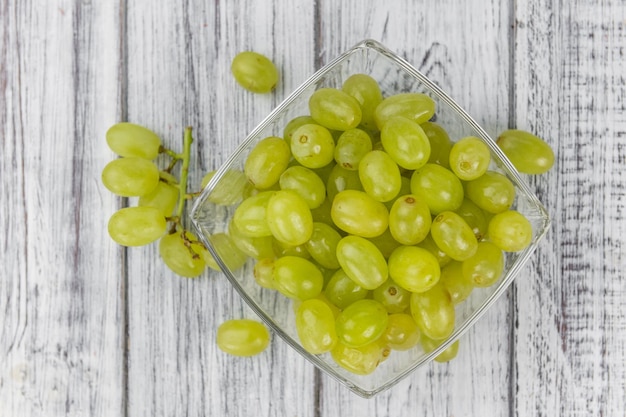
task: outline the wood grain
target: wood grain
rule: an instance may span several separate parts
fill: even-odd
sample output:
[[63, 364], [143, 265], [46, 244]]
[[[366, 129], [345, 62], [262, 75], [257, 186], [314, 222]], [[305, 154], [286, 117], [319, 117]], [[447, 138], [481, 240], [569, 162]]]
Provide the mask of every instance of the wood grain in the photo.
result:
[[[18, 1], [0, 0], [0, 229], [0, 417], [61, 416], [407, 416], [411, 415], [454, 416], [474, 415], [517, 416], [622, 416], [626, 414], [625, 204], [626, 122], [626, 4], [616, 0], [440, 1], [251, 1], [88, 1], [80, 0]], [[458, 359], [450, 363], [428, 365], [372, 400], [362, 399], [322, 374], [276, 337], [263, 355], [243, 360], [225, 355], [214, 344], [217, 325], [228, 318], [255, 317], [219, 272], [208, 272], [196, 281], [177, 278], [162, 265], [155, 246], [124, 250], [112, 243], [105, 229], [110, 214], [128, 202], [115, 198], [100, 184], [100, 171], [114, 156], [104, 141], [105, 130], [118, 120], [128, 120], [154, 128], [168, 146], [179, 149], [184, 126], [193, 125], [196, 141], [191, 182], [196, 189], [204, 173], [217, 168], [267, 113], [317, 69], [365, 37], [377, 39], [429, 75], [494, 136], [509, 125], [530, 130], [545, 138], [557, 152], [557, 163], [552, 173], [528, 180], [553, 217], [552, 227], [527, 269], [518, 277], [510, 291], [462, 338]], [[233, 56], [246, 48], [270, 56], [281, 70], [281, 82], [273, 95], [251, 95], [236, 86], [228, 68]]]
[[0, 226], [5, 233], [0, 242], [2, 271], [0, 286], [0, 415], [7, 416], [123, 414], [123, 339], [119, 251], [106, 235], [105, 224], [117, 200], [100, 188], [99, 173], [109, 157], [103, 137], [106, 128], [115, 119], [117, 110], [117, 39], [109, 36], [110, 30], [115, 31], [118, 12], [114, 4], [82, 4], [67, 1], [35, 5], [25, 2], [3, 2], [0, 6], [1, 35], [0, 72], [0, 145], [3, 162], [0, 166]]
[[515, 293], [517, 326], [514, 330], [516, 415], [595, 415], [610, 416], [623, 415], [626, 408], [626, 377], [624, 371], [626, 360], [625, 306], [626, 282], [623, 271], [626, 260], [624, 249], [625, 236], [624, 207], [625, 202], [624, 173], [626, 124], [624, 102], [626, 95], [624, 49], [626, 42], [626, 7], [623, 2], [585, 1], [556, 3], [536, 0], [523, 4], [517, 9], [515, 63], [515, 118], [518, 126], [536, 132], [547, 140], [557, 152], [556, 168], [533, 183], [554, 219], [551, 230], [534, 259], [531, 272], [526, 279], [518, 280]]
[[[312, 16], [310, 7], [273, 7], [257, 2], [229, 2], [209, 3], [199, 1], [183, 6], [162, 2], [158, 5], [146, 2], [133, 4], [128, 11], [128, 119], [151, 126], [171, 146], [178, 148], [183, 128], [188, 125], [194, 126], [198, 150], [192, 182], [197, 187], [204, 172], [217, 168], [256, 125], [292, 90], [313, 72]], [[274, 340], [270, 348], [260, 356], [248, 359], [233, 358], [218, 350], [215, 343], [215, 332], [220, 323], [229, 318], [254, 317], [220, 273], [212, 273], [193, 281], [181, 279], [163, 267], [153, 248], [129, 251], [129, 310], [130, 314], [129, 415], [146, 415], [310, 416], [314, 415], [314, 368], [280, 340]], [[229, 64], [236, 53], [249, 48], [267, 55], [276, 62], [282, 75], [281, 84], [274, 95], [253, 95], [237, 87], [230, 73]]]

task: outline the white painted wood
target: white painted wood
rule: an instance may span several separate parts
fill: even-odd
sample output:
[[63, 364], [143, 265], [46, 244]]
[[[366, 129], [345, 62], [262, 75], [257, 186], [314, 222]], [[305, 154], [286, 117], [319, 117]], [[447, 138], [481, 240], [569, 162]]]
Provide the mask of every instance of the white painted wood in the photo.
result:
[[[0, 250], [0, 416], [253, 416], [564, 415], [626, 415], [626, 293], [624, 239], [625, 84], [626, 5], [610, 0], [500, 2], [466, 1], [414, 2], [338, 1], [131, 1], [109, 2], [56, 0], [43, 2], [0, 1], [0, 227], [4, 230]], [[173, 148], [180, 143], [184, 126], [193, 125], [197, 142], [191, 181], [196, 188], [204, 172], [216, 168], [267, 113], [319, 67], [363, 38], [375, 38], [405, 57], [443, 87], [493, 136], [510, 124], [537, 132], [557, 150], [557, 166], [551, 173], [530, 181], [553, 216], [552, 228], [533, 261], [506, 295], [464, 336], [458, 358], [450, 364], [427, 366], [373, 400], [361, 399], [315, 369], [277, 338], [261, 356], [242, 360], [225, 355], [213, 345], [218, 323], [229, 318], [254, 317], [220, 274], [212, 271], [193, 281], [176, 277], [161, 264], [154, 246], [122, 250], [112, 243], [104, 229], [109, 216], [121, 204], [99, 182], [101, 168], [114, 157], [104, 143], [104, 131], [122, 118], [151, 127]], [[229, 72], [230, 59], [243, 49], [254, 49], [271, 57], [281, 69], [281, 84], [273, 95], [253, 95], [237, 88]]]
[[[195, 1], [183, 6], [167, 2], [133, 2], [128, 8], [128, 119], [151, 127], [161, 134], [168, 145], [178, 148], [184, 126], [193, 125], [197, 141], [197, 157], [191, 182], [197, 187], [203, 174], [218, 167], [256, 125], [290, 92], [313, 72], [313, 9], [309, 6], [292, 7], [283, 2], [273, 7], [267, 2], [212, 2]], [[192, 281], [180, 278], [169, 272], [156, 256], [154, 248], [129, 250], [129, 309], [130, 315], [129, 416], [175, 415], [210, 416], [314, 416], [314, 368], [280, 340], [274, 340], [270, 348], [260, 356], [247, 359], [232, 358], [216, 348], [215, 335], [218, 324], [230, 318], [255, 317], [243, 304], [223, 275], [214, 272]], [[281, 84], [273, 95], [254, 95], [238, 87], [230, 72], [230, 63], [235, 54], [247, 48], [271, 57], [282, 73]]]
[[624, 177], [626, 118], [624, 103], [626, 95], [624, 48], [626, 44], [626, 5], [622, 2], [591, 1], [557, 2], [535, 0], [518, 4], [515, 37], [515, 120], [520, 127], [534, 131], [548, 141], [557, 152], [556, 168], [549, 174], [533, 181], [553, 218], [552, 228], [534, 260], [528, 279], [517, 281], [515, 296], [518, 325], [515, 330], [515, 415], [595, 415], [618, 416], [626, 413], [626, 331], [625, 315], [626, 279], [622, 271], [626, 265], [624, 207], [626, 195]]
[[100, 171], [110, 158], [103, 134], [117, 116], [119, 99], [118, 79], [119, 45], [115, 32], [118, 25], [119, 10], [114, 2], [79, 3], [68, 1], [51, 2], [3, 2], [0, 6], [0, 164], [0, 228], [4, 231], [0, 243], [0, 416], [122, 415], [124, 411], [123, 352], [124, 337], [120, 251], [110, 240], [106, 232], [106, 221], [116, 205], [116, 199], [99, 184]]

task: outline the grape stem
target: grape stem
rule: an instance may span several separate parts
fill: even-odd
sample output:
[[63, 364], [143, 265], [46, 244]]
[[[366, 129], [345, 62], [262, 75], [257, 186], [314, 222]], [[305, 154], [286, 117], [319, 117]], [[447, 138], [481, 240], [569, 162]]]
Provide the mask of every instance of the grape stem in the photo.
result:
[[186, 127], [184, 133], [183, 146], [183, 150], [182, 154], [174, 154], [173, 158], [182, 159], [182, 165], [179, 186], [179, 199], [176, 212], [176, 217], [180, 219], [182, 216], [186, 200], [187, 192], [187, 184], [190, 160], [191, 146], [193, 140], [192, 131], [192, 127]]

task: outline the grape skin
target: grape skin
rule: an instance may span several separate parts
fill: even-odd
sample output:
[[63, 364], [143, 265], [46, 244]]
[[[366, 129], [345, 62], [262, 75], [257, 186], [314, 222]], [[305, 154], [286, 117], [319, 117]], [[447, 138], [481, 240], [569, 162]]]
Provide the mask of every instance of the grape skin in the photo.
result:
[[119, 244], [125, 246], [142, 246], [153, 242], [163, 236], [166, 230], [167, 223], [164, 215], [159, 209], [152, 207], [128, 207], [121, 209], [112, 215], [108, 223], [108, 231], [111, 238]]
[[496, 143], [513, 164], [518, 171], [528, 174], [542, 174], [550, 170], [554, 164], [555, 155], [553, 151], [548, 144], [538, 137], [526, 131], [515, 129], [503, 131], [499, 136]]
[[494, 216], [491, 220], [488, 227], [488, 235], [490, 240], [498, 247], [504, 251], [509, 252], [518, 252], [528, 247], [532, 240], [533, 231], [530, 222], [520, 213], [514, 210], [508, 210]]
[[309, 100], [309, 108], [312, 118], [321, 125], [329, 129], [344, 131], [358, 126], [361, 121], [362, 115], [361, 107], [358, 101], [353, 97], [340, 90], [331, 88], [322, 88], [315, 91], [311, 96]]
[[149, 160], [155, 159], [159, 153], [161, 145], [161, 140], [154, 132], [142, 126], [136, 124], [125, 122], [114, 124], [106, 131], [106, 141], [111, 150], [121, 157], [137, 157]]
[[106, 165], [102, 172], [102, 182], [109, 191], [120, 196], [127, 197], [143, 196], [152, 192], [157, 186], [160, 180], [159, 171], [156, 165], [151, 161], [142, 158], [134, 157], [126, 157], [113, 160]]
[[160, 239], [159, 246], [159, 254], [166, 265], [177, 274], [184, 277], [193, 278], [198, 276], [203, 272], [206, 265], [203, 259], [200, 255], [200, 250], [206, 250], [197, 243], [197, 238], [189, 232], [186, 232], [184, 236], [179, 232], [164, 236]]
[[303, 347], [309, 352], [313, 354], [320, 354], [328, 352], [334, 348], [338, 340], [335, 325], [335, 317], [333, 311], [325, 302], [318, 299], [310, 299], [302, 302], [296, 312], [296, 329]]
[[388, 314], [384, 306], [375, 300], [365, 299], [354, 302], [347, 307], [339, 314], [336, 320], [336, 331], [339, 339], [345, 346], [359, 348], [377, 340], [383, 334], [387, 327], [388, 321]]
[[257, 355], [267, 348], [270, 340], [270, 334], [266, 327], [261, 323], [254, 320], [244, 319], [238, 320], [229, 320], [221, 324], [218, 328], [216, 338], [216, 342], [219, 349], [231, 355], [245, 357]]
[[276, 87], [279, 77], [278, 71], [273, 62], [263, 55], [252, 51], [245, 51], [236, 55], [231, 64], [231, 71], [237, 83], [247, 90], [256, 93], [268, 93]]
[[289, 147], [285, 141], [281, 138], [275, 137], [267, 137], [256, 144], [254, 148], [250, 153], [245, 163], [244, 171], [249, 181], [258, 189], [268, 189], [278, 182], [280, 176], [287, 167], [291, 154]]
[[480, 139], [476, 137], [466, 137], [461, 139], [452, 146], [449, 156], [449, 164], [452, 170], [459, 179], [466, 181], [474, 180], [484, 174], [488, 169], [491, 159], [490, 151], [487, 145]]

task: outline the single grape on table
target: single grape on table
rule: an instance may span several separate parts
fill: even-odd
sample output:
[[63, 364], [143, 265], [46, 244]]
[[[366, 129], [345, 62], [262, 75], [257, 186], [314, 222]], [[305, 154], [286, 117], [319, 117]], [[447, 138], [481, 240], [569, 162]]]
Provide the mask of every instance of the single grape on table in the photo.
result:
[[268, 93], [276, 87], [279, 79], [279, 74], [277, 69], [273, 62], [263, 55], [252, 51], [245, 51], [236, 55], [231, 64], [231, 71], [237, 83], [247, 90], [256, 93]]

